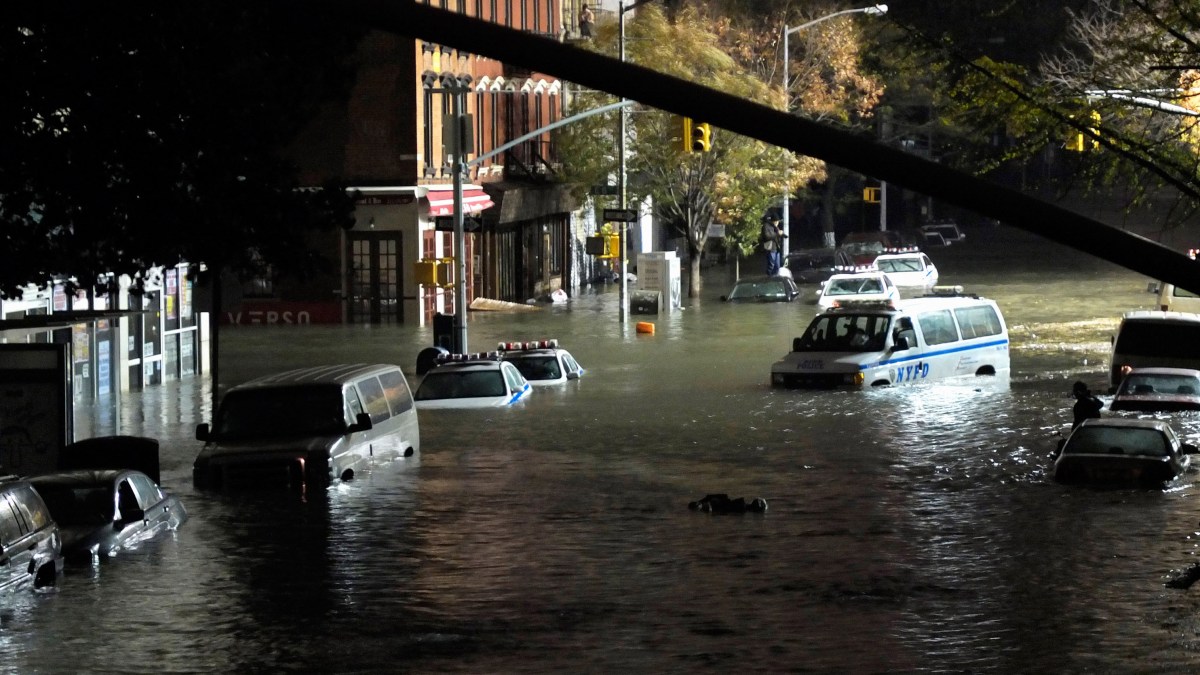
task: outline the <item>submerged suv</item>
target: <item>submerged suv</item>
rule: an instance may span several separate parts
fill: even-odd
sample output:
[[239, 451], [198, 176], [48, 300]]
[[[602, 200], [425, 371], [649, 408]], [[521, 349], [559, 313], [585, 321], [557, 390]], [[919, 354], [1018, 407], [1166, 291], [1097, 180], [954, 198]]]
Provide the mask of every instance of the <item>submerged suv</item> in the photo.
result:
[[35, 588], [54, 586], [62, 569], [61, 540], [59, 529], [42, 499], [33, 486], [27, 481], [0, 477], [0, 593], [32, 585]]

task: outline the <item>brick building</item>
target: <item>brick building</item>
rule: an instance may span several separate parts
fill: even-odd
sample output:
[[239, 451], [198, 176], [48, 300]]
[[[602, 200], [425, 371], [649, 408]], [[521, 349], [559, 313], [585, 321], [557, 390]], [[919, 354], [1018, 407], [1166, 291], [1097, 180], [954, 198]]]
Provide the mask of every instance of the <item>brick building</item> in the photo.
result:
[[[572, 214], [578, 209], [565, 185], [555, 182], [557, 159], [547, 132], [484, 159], [494, 149], [562, 118], [564, 86], [557, 79], [540, 73], [517, 70], [493, 60], [419, 40], [373, 31], [362, 40], [353, 59], [358, 74], [347, 104], [325, 109], [295, 143], [292, 158], [302, 167], [301, 182], [314, 185], [335, 177], [360, 190], [353, 227], [313, 243], [337, 262], [328, 277], [298, 285], [280, 280], [247, 287], [241, 310], [303, 313], [313, 322], [426, 324], [437, 312], [454, 313], [454, 290], [417, 284], [413, 265], [423, 259], [453, 257], [452, 156], [443, 141], [443, 120], [453, 109], [453, 87], [460, 87], [473, 138], [467, 160], [473, 160], [464, 178], [464, 205], [470, 232], [465, 236], [467, 299], [482, 297], [516, 302], [577, 286], [586, 257]], [[430, 0], [441, 7], [555, 39], [571, 39], [578, 6], [570, 5], [565, 16], [561, 0]]]

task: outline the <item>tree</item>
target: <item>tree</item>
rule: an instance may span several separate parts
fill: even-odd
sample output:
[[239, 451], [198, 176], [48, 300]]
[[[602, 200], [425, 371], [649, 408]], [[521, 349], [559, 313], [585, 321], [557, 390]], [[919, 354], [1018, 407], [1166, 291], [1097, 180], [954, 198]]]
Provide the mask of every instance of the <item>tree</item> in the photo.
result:
[[300, 190], [294, 167], [283, 158], [283, 150], [323, 99], [348, 92], [348, 73], [340, 65], [359, 35], [311, 11], [293, 12], [284, 3], [243, 3], [232, 0], [201, 0], [185, 3], [73, 3], [53, 1], [16, 7], [0, 21], [0, 65], [6, 73], [6, 95], [0, 103], [0, 147], [5, 147], [5, 161], [0, 164], [0, 293], [12, 297], [27, 283], [45, 283], [58, 276], [72, 276], [89, 288], [101, 273], [137, 273], [152, 265], [201, 262], [250, 274], [267, 266], [303, 275], [322, 262], [305, 244], [305, 233], [346, 222], [353, 200], [336, 184], [317, 190]]
[[[757, 243], [759, 219], [769, 205], [776, 202], [788, 184], [793, 188], [820, 174], [821, 162], [808, 158], [794, 158], [789, 152], [715, 128], [711, 152], [692, 153], [684, 150], [679, 117], [659, 110], [639, 108], [632, 112], [628, 162], [629, 196], [634, 204], [650, 196], [661, 219], [686, 239], [690, 263], [689, 296], [696, 297], [701, 290], [700, 263], [712, 222], [726, 225], [727, 240], [745, 253]], [[781, 105], [781, 91], [743, 67], [723, 50], [712, 22], [694, 8], [681, 9], [671, 20], [656, 5], [641, 6], [635, 18], [627, 21], [627, 59], [679, 77], [738, 94], [750, 100]], [[615, 117], [600, 115], [566, 127], [557, 137], [561, 156], [568, 157], [565, 179], [586, 186], [608, 183], [618, 164]], [[610, 54], [617, 53], [617, 26], [600, 25], [593, 46]], [[575, 98], [573, 111], [589, 110], [615, 100], [603, 92], [583, 92]], [[704, 122], [704, 110], [697, 110], [691, 115], [696, 122]]]
[[1147, 0], [1092, 0], [1090, 11], [1073, 13], [1066, 48], [1042, 62], [1039, 75], [1061, 100], [1072, 101], [1087, 116], [1072, 128], [1087, 136], [1087, 146], [1096, 145], [1107, 151], [1089, 155], [1089, 176], [1097, 183], [1131, 185], [1130, 205], [1139, 203], [1165, 186], [1179, 192], [1181, 210], [1193, 213], [1200, 205], [1200, 79], [1200, 45], [1195, 38], [1200, 31], [1200, 19], [1193, 4]]

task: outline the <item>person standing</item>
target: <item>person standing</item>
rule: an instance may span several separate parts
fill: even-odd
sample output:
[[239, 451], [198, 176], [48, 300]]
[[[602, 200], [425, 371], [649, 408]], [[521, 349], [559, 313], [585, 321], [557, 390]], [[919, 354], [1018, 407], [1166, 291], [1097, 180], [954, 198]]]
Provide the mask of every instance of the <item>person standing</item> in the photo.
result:
[[1074, 420], [1072, 429], [1077, 428], [1085, 419], [1101, 417], [1100, 411], [1103, 407], [1103, 403], [1099, 398], [1092, 394], [1086, 384], [1081, 381], [1076, 381], [1073, 386], [1073, 394], [1076, 399], [1073, 409]]
[[772, 276], [779, 275], [782, 265], [782, 244], [784, 236], [779, 221], [764, 217], [760, 237], [760, 244], [766, 256], [766, 274]]
[[593, 37], [593, 32], [595, 20], [594, 13], [587, 4], [583, 4], [579, 16], [579, 27], [581, 37], [588, 38]]

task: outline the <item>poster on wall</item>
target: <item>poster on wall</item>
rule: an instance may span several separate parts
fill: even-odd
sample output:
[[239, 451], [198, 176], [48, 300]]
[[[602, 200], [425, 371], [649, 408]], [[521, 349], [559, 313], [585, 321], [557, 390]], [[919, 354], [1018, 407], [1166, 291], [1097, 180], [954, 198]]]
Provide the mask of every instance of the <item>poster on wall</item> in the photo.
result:
[[0, 344], [0, 474], [24, 475], [58, 469], [59, 451], [73, 440], [73, 405], [71, 393], [72, 371], [68, 344]]
[[166, 317], [168, 320], [177, 318], [177, 310], [176, 299], [178, 295], [178, 269], [168, 269], [165, 276], [166, 288], [165, 304], [166, 304]]

